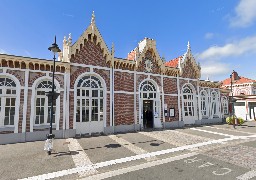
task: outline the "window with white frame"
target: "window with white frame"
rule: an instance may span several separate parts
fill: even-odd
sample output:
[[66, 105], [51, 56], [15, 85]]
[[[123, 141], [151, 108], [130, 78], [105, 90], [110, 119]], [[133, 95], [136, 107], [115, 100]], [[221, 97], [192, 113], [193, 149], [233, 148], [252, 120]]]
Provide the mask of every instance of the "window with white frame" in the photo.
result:
[[212, 116], [214, 117], [218, 117], [218, 112], [219, 114], [218, 107], [218, 96], [217, 92], [212, 92], [211, 97], [211, 108]]
[[224, 115], [228, 114], [228, 102], [227, 97], [222, 97], [222, 110]]
[[104, 104], [103, 99], [104, 101], [103, 92], [104, 89], [101, 82], [97, 77], [89, 75], [88, 75], [80, 79], [77, 86], [77, 96], [76, 117], [76, 122], [82, 122], [99, 121], [103, 121]]
[[185, 85], [182, 90], [183, 94], [183, 101], [184, 115], [187, 116], [194, 116], [195, 114], [194, 98], [193, 92], [190, 86], [189, 85]]
[[[50, 123], [51, 113], [51, 99], [49, 100], [48, 96], [45, 94], [52, 91], [52, 81], [48, 80], [45, 80], [38, 84], [37, 88], [36, 86], [35, 94], [36, 92], [35, 101], [35, 125], [43, 125], [48, 124]], [[53, 103], [53, 124], [55, 123], [56, 109], [56, 100], [54, 100]], [[57, 88], [55, 87], [54, 87], [55, 89]]]
[[208, 110], [207, 105], [208, 107], [208, 101], [207, 92], [205, 91], [201, 91], [200, 95], [201, 101], [201, 113], [203, 117], [207, 117], [208, 115]]
[[152, 82], [148, 81], [146, 81], [141, 84], [140, 93], [140, 97], [143, 98], [150, 98], [148, 99], [152, 98], [150, 99], [156, 98], [156, 89]]
[[14, 126], [15, 109], [16, 99], [17, 94], [15, 93], [17, 92], [16, 88], [16, 84], [11, 78], [5, 77], [0, 77], [0, 126]]

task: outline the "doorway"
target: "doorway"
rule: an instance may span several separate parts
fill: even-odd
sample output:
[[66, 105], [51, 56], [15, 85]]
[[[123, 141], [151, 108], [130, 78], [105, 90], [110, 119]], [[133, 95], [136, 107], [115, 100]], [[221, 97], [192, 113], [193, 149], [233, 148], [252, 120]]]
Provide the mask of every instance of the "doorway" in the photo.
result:
[[143, 100], [143, 127], [146, 128], [153, 128], [154, 118], [153, 113], [154, 115], [153, 108], [153, 100]]

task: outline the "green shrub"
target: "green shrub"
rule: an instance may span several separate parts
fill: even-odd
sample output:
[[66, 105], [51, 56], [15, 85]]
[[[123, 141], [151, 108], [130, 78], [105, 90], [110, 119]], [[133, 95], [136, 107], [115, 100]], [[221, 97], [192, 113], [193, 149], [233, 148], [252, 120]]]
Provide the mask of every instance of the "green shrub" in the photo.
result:
[[240, 124], [240, 125], [244, 123], [244, 119], [240, 117], [238, 117], [238, 124]]
[[[230, 125], [232, 124], [232, 126], [234, 122], [235, 124], [234, 118], [236, 117], [227, 117], [226, 119], [226, 123]], [[237, 123], [240, 125], [244, 123], [244, 119], [240, 117], [236, 118], [238, 119]]]

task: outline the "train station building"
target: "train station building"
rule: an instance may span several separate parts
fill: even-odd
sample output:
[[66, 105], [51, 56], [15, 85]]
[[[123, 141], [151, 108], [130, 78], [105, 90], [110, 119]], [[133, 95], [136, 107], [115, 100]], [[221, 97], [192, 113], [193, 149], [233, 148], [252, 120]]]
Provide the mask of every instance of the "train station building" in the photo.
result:
[[[115, 51], [114, 44], [109, 50], [96, 25], [94, 14], [88, 27], [79, 38], [73, 42], [71, 34], [63, 39], [63, 48], [58, 57], [56, 68], [54, 87], [60, 95], [54, 103], [54, 109], [53, 132], [57, 138], [64, 138], [87, 134], [100, 133], [110, 134], [118, 132], [139, 131], [154, 128], [169, 128], [182, 127], [187, 124], [204, 124], [221, 122], [224, 115], [228, 113], [228, 91], [220, 90], [220, 83], [204, 80], [200, 80], [201, 68], [193, 56], [189, 42], [186, 52], [178, 57], [167, 62], [158, 54], [155, 39], [145, 38], [138, 43], [126, 58], [115, 57]], [[53, 85], [51, 80], [54, 61], [50, 60], [4, 54], [0, 54], [0, 144], [40, 140], [46, 139], [45, 135], [49, 133], [50, 110], [51, 104], [45, 94], [51, 90]]]

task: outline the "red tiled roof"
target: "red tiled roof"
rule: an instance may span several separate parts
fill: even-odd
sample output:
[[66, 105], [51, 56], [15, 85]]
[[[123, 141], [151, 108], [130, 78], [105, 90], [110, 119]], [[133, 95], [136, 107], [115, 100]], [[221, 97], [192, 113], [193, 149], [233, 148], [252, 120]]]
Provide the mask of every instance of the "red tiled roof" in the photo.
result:
[[134, 50], [130, 52], [127, 57], [128, 60], [133, 60], [131, 61], [135, 60], [136, 51]]
[[[256, 80], [254, 80], [240, 76], [238, 76], [239, 78], [237, 80], [233, 81], [233, 84], [238, 84], [249, 83], [256, 82]], [[222, 81], [222, 86], [229, 85], [231, 84], [231, 79], [229, 78], [226, 79]]]
[[183, 56], [178, 57], [174, 59], [170, 60], [170, 61], [165, 63], [165, 66], [174, 67], [174, 68], [178, 67], [179, 59], [179, 58], [183, 58], [182, 57]]

